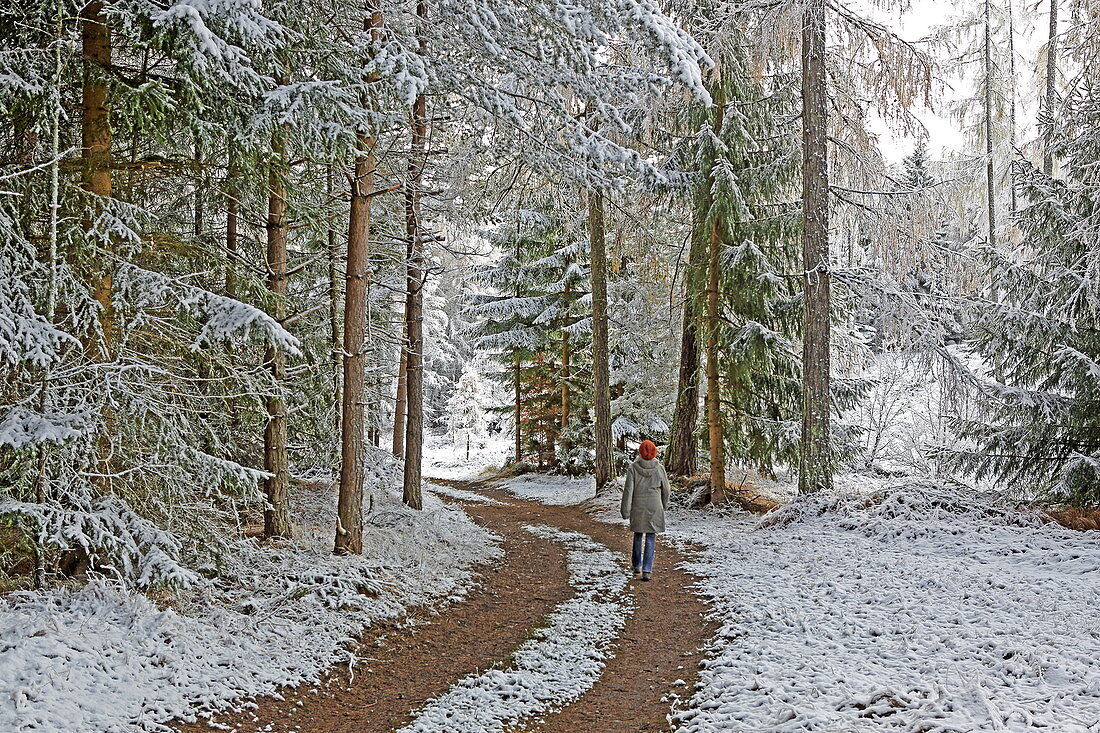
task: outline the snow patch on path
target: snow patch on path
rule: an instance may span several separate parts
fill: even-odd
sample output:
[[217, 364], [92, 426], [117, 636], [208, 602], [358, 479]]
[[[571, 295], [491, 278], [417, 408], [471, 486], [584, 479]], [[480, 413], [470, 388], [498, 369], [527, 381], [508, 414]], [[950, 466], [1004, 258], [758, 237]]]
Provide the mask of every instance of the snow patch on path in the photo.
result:
[[570, 477], [555, 475], [528, 473], [507, 480], [501, 483], [501, 487], [521, 498], [537, 501], [546, 505], [571, 506], [596, 497], [594, 477]]
[[559, 709], [590, 689], [602, 673], [612, 643], [620, 634], [632, 609], [624, 592], [627, 577], [616, 554], [586, 535], [545, 526], [526, 526], [527, 530], [538, 536], [564, 543], [570, 548], [567, 554], [569, 577], [577, 595], [560, 605], [549, 617], [548, 624], [535, 633], [535, 638], [519, 646], [508, 669], [494, 669], [465, 678], [421, 710], [414, 722], [401, 731], [412, 733], [451, 731], [464, 733], [501, 732], [520, 720]]
[[506, 506], [510, 504], [475, 492], [459, 489], [434, 482], [430, 479], [424, 483], [424, 489], [430, 493], [449, 498], [476, 504], [487, 505], [495, 505]]
[[878, 496], [816, 497], [800, 500], [757, 524], [746, 518], [698, 518], [675, 527], [674, 536], [709, 546], [685, 568], [697, 575], [722, 624], [701, 674], [701, 683], [688, 709], [674, 720], [682, 731], [851, 731], [884, 730], [945, 732], [1055, 730], [1061, 733], [1100, 731], [1100, 628], [1095, 610], [1100, 606], [1100, 542], [1095, 533], [1076, 533], [1034, 523], [921, 487], [897, 487]]

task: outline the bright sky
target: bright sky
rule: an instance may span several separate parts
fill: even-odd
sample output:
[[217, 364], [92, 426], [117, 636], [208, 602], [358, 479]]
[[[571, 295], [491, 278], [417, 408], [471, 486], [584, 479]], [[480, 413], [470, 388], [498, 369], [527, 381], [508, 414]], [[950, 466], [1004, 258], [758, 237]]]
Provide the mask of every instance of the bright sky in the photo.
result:
[[[1048, 0], [1039, 0], [1038, 5], [1012, 0], [1016, 28], [1015, 41], [1017, 76], [1019, 80], [1017, 115], [1019, 140], [1023, 142], [1033, 137], [1037, 107], [1037, 90], [1035, 70], [1039, 53], [1046, 38]], [[951, 24], [954, 19], [982, 12], [982, 0], [913, 0], [907, 11], [898, 10], [899, 3], [889, 3], [890, 7], [868, 0], [851, 0], [848, 4], [851, 9], [866, 17], [870, 17], [892, 29], [908, 41], [919, 42], [933, 32], [936, 27]], [[959, 122], [945, 112], [950, 101], [972, 95], [973, 79], [946, 75], [942, 77], [948, 88], [933, 102], [938, 111], [923, 109], [915, 113], [927, 130], [930, 154], [934, 158], [968, 148], [968, 142]], [[915, 147], [915, 138], [897, 134], [880, 121], [873, 129], [880, 135], [883, 154], [889, 162], [898, 162]], [[994, 39], [1000, 50], [1007, 46], [1007, 38]], [[937, 59], [943, 61], [946, 52], [942, 49], [935, 52]], [[994, 0], [999, 6], [1003, 0]]]

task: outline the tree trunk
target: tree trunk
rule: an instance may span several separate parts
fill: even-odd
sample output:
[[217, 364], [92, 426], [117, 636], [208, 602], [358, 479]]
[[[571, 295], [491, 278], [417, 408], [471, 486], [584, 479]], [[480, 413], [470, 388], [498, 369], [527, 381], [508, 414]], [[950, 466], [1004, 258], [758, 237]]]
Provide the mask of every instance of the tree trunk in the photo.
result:
[[522, 460], [522, 430], [521, 419], [522, 415], [521, 410], [521, 362], [517, 359], [514, 369], [514, 391], [515, 403], [514, 414], [515, 430], [514, 463], [519, 464]]
[[[85, 64], [82, 94], [82, 151], [83, 187], [94, 196], [106, 199], [112, 196], [112, 131], [106, 75], [112, 67], [112, 47], [110, 28], [103, 13], [103, 2], [94, 0], [85, 6], [81, 15], [82, 24], [82, 50]], [[100, 307], [99, 321], [103, 340], [101, 346], [93, 348], [104, 361], [113, 358], [113, 346], [115, 339], [115, 312], [113, 302], [112, 273], [106, 268], [92, 274], [92, 296]], [[83, 224], [86, 231], [92, 228], [92, 220], [89, 216]], [[96, 262], [106, 263], [109, 258], [97, 255], [92, 259]], [[92, 206], [100, 207], [104, 203], [97, 201]]]
[[[86, 5], [81, 13], [82, 49], [85, 64], [82, 92], [82, 117], [81, 121], [83, 186], [94, 198], [91, 208], [100, 209], [112, 195], [112, 130], [108, 89], [105, 78], [112, 66], [112, 45], [110, 28], [103, 13], [103, 3], [95, 0]], [[89, 357], [98, 361], [113, 361], [116, 336], [116, 318], [113, 300], [113, 276], [108, 264], [110, 259], [105, 252], [95, 252], [89, 259], [94, 263], [90, 275], [92, 297], [99, 306], [98, 322], [101, 339], [93, 332], [86, 336], [82, 346]], [[111, 463], [112, 443], [116, 428], [115, 416], [110, 407], [105, 407], [102, 417], [102, 428], [97, 437], [97, 477], [92, 480], [101, 492], [110, 494], [113, 469]], [[93, 228], [93, 215], [88, 211], [82, 226], [87, 233]]]
[[1009, 172], [1010, 200], [1010, 211], [1011, 217], [1014, 221], [1018, 208], [1016, 160], [1017, 152], [1017, 83], [1016, 70], [1014, 14], [1012, 4], [1014, 0], [1007, 0], [1007, 27], [1008, 37], [1007, 50], [1009, 58], [1009, 67], [1008, 82], [1011, 86], [1009, 93], [1009, 116], [1010, 168]]
[[830, 489], [832, 484], [832, 466], [830, 424], [830, 330], [831, 322], [828, 224], [829, 188], [827, 161], [828, 100], [825, 67], [825, 0], [809, 0], [804, 11], [802, 60], [803, 176], [803, 260], [804, 272], [802, 435], [799, 472], [799, 492], [804, 493]]
[[[264, 468], [270, 475], [265, 481], [265, 493], [268, 505], [265, 511], [265, 537], [290, 537], [292, 531], [289, 503], [289, 472], [287, 442], [287, 408], [282, 392], [286, 378], [286, 356], [283, 350], [269, 345], [265, 357], [265, 365], [271, 372], [274, 391], [265, 398], [268, 420], [264, 434]], [[287, 311], [286, 301], [288, 272], [287, 263], [286, 178], [287, 173], [285, 131], [278, 128], [272, 136], [271, 147], [272, 161], [269, 165], [268, 178], [267, 257], [268, 286], [273, 296], [275, 321], [285, 322]]]
[[[392, 451], [395, 456], [400, 458], [404, 456], [405, 435], [406, 429], [407, 393], [407, 343], [408, 335], [404, 324], [402, 330], [402, 342], [400, 346], [399, 367], [397, 378], [394, 411], [394, 424], [392, 442]], [[403, 323], [407, 316], [403, 314]], [[407, 302], [403, 307], [403, 311], [407, 306]]]
[[996, 226], [993, 144], [993, 76], [991, 10], [991, 0], [985, 0], [984, 5], [984, 122], [986, 155], [987, 233], [988, 242], [991, 247], [995, 246]]
[[603, 197], [601, 192], [592, 189], [588, 198], [588, 209], [590, 244], [592, 308], [592, 352], [595, 464], [595, 477], [597, 494], [603, 491], [612, 478], [612, 439], [611, 435], [607, 300], [606, 277], [607, 270]]
[[721, 244], [718, 221], [715, 217], [710, 224], [707, 272], [707, 296], [706, 385], [706, 409], [710, 463], [711, 503], [724, 504], [726, 499], [724, 432], [722, 423], [718, 333], [720, 322], [720, 254]]
[[[427, 156], [427, 129], [426, 96], [422, 93], [417, 95], [413, 107], [408, 180], [405, 191], [407, 236], [411, 253], [407, 273], [406, 325], [408, 336], [406, 376], [407, 407], [403, 493], [404, 504], [420, 510], [423, 504], [421, 484], [424, 412], [423, 408], [424, 386], [423, 292], [425, 276], [425, 250], [426, 242], [420, 208], [423, 175]], [[418, 0], [417, 5], [419, 46], [422, 54], [427, 55], [426, 31], [427, 13], [427, 0]]]
[[701, 278], [700, 265], [705, 253], [701, 248], [702, 238], [693, 232], [685, 279], [685, 297], [682, 327], [677, 399], [674, 413], [666, 466], [669, 473], [681, 476], [693, 475], [697, 469], [697, 444], [695, 432], [699, 407], [699, 351], [698, 328], [702, 298], [698, 290]]
[[1046, 68], [1045, 91], [1043, 104], [1047, 121], [1047, 126], [1044, 136], [1043, 172], [1049, 176], [1053, 176], [1053, 156], [1052, 151], [1053, 143], [1052, 139], [1056, 99], [1057, 56], [1058, 52], [1058, 6], [1059, 0], [1050, 0]]
[[[359, 132], [350, 193], [350, 208], [345, 278], [343, 352], [343, 380], [341, 426], [341, 469], [337, 511], [338, 517], [333, 551], [342, 554], [361, 554], [363, 529], [362, 506], [366, 465], [366, 363], [367, 291], [369, 276], [369, 260], [371, 201], [376, 163], [375, 153], [377, 140], [373, 131]], [[381, 12], [374, 3], [369, 3], [364, 28], [376, 42], [379, 37], [383, 21]], [[370, 74], [367, 81], [373, 81], [376, 75]]]
[[569, 420], [571, 407], [571, 398], [569, 385], [571, 350], [570, 336], [567, 332], [563, 334], [562, 351], [561, 387], [560, 416], [560, 430], [563, 431], [567, 428]]
[[[334, 435], [342, 436], [343, 414], [343, 339], [340, 318], [341, 307], [340, 258], [341, 254], [338, 242], [336, 229], [331, 220], [326, 231], [327, 238], [329, 301], [329, 335], [330, 363], [332, 386], [332, 401], [335, 416]], [[334, 191], [333, 168], [329, 163], [326, 173], [326, 197], [332, 202]], [[355, 191], [350, 196], [356, 196], [357, 188], [353, 183], [351, 188]], [[349, 238], [352, 231], [349, 225]]]
[[228, 155], [227, 177], [224, 185], [227, 198], [226, 203], [226, 235], [225, 239], [226, 255], [225, 292], [228, 297], [237, 299], [237, 275], [236, 270], [238, 251], [239, 203], [237, 185], [237, 178], [238, 174], [236, 157], [231, 145]]

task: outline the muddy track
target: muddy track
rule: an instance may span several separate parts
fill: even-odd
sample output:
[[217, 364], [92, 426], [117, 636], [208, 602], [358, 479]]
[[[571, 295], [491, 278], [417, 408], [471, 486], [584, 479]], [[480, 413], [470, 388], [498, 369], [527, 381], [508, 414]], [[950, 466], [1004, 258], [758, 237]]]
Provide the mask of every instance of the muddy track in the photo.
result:
[[[628, 564], [630, 533], [624, 528], [598, 522], [577, 507], [548, 506], [519, 499], [487, 482], [438, 481], [442, 484], [488, 496], [505, 504], [476, 504], [441, 496], [445, 501], [460, 503], [475, 521], [502, 536], [505, 558], [481, 570], [468, 597], [419, 623], [400, 628], [375, 629], [366, 635], [358, 654], [363, 661], [353, 675], [336, 668], [315, 693], [305, 688], [283, 692], [284, 699], [260, 698], [255, 709], [215, 718], [216, 724], [238, 731], [306, 731], [313, 733], [392, 731], [411, 721], [414, 712], [462, 678], [495, 665], [506, 665], [513, 651], [535, 631], [554, 608], [571, 597], [562, 545], [527, 533], [523, 525], [543, 524], [583, 533], [623, 554], [624, 569]], [[652, 582], [635, 581], [630, 588], [635, 610], [595, 686], [570, 706], [517, 729], [562, 732], [668, 730], [666, 718], [671, 706], [670, 693], [687, 698], [697, 677], [698, 651], [711, 634], [701, 601], [687, 589], [694, 579], [676, 567], [681, 558], [671, 547], [659, 542], [656, 571]], [[204, 723], [182, 727], [187, 732], [210, 731]]]

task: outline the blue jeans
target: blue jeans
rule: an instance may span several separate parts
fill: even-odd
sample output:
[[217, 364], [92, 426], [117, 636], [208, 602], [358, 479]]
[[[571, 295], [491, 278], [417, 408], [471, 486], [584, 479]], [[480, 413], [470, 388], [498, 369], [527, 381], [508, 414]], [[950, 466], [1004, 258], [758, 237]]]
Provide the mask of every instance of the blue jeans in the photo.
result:
[[[632, 568], [636, 571], [640, 570], [646, 573], [651, 573], [653, 569], [655, 549], [655, 539], [656, 535], [653, 533], [644, 533], [634, 532], [632, 556]], [[643, 552], [643, 538], [644, 540], [644, 555]]]

